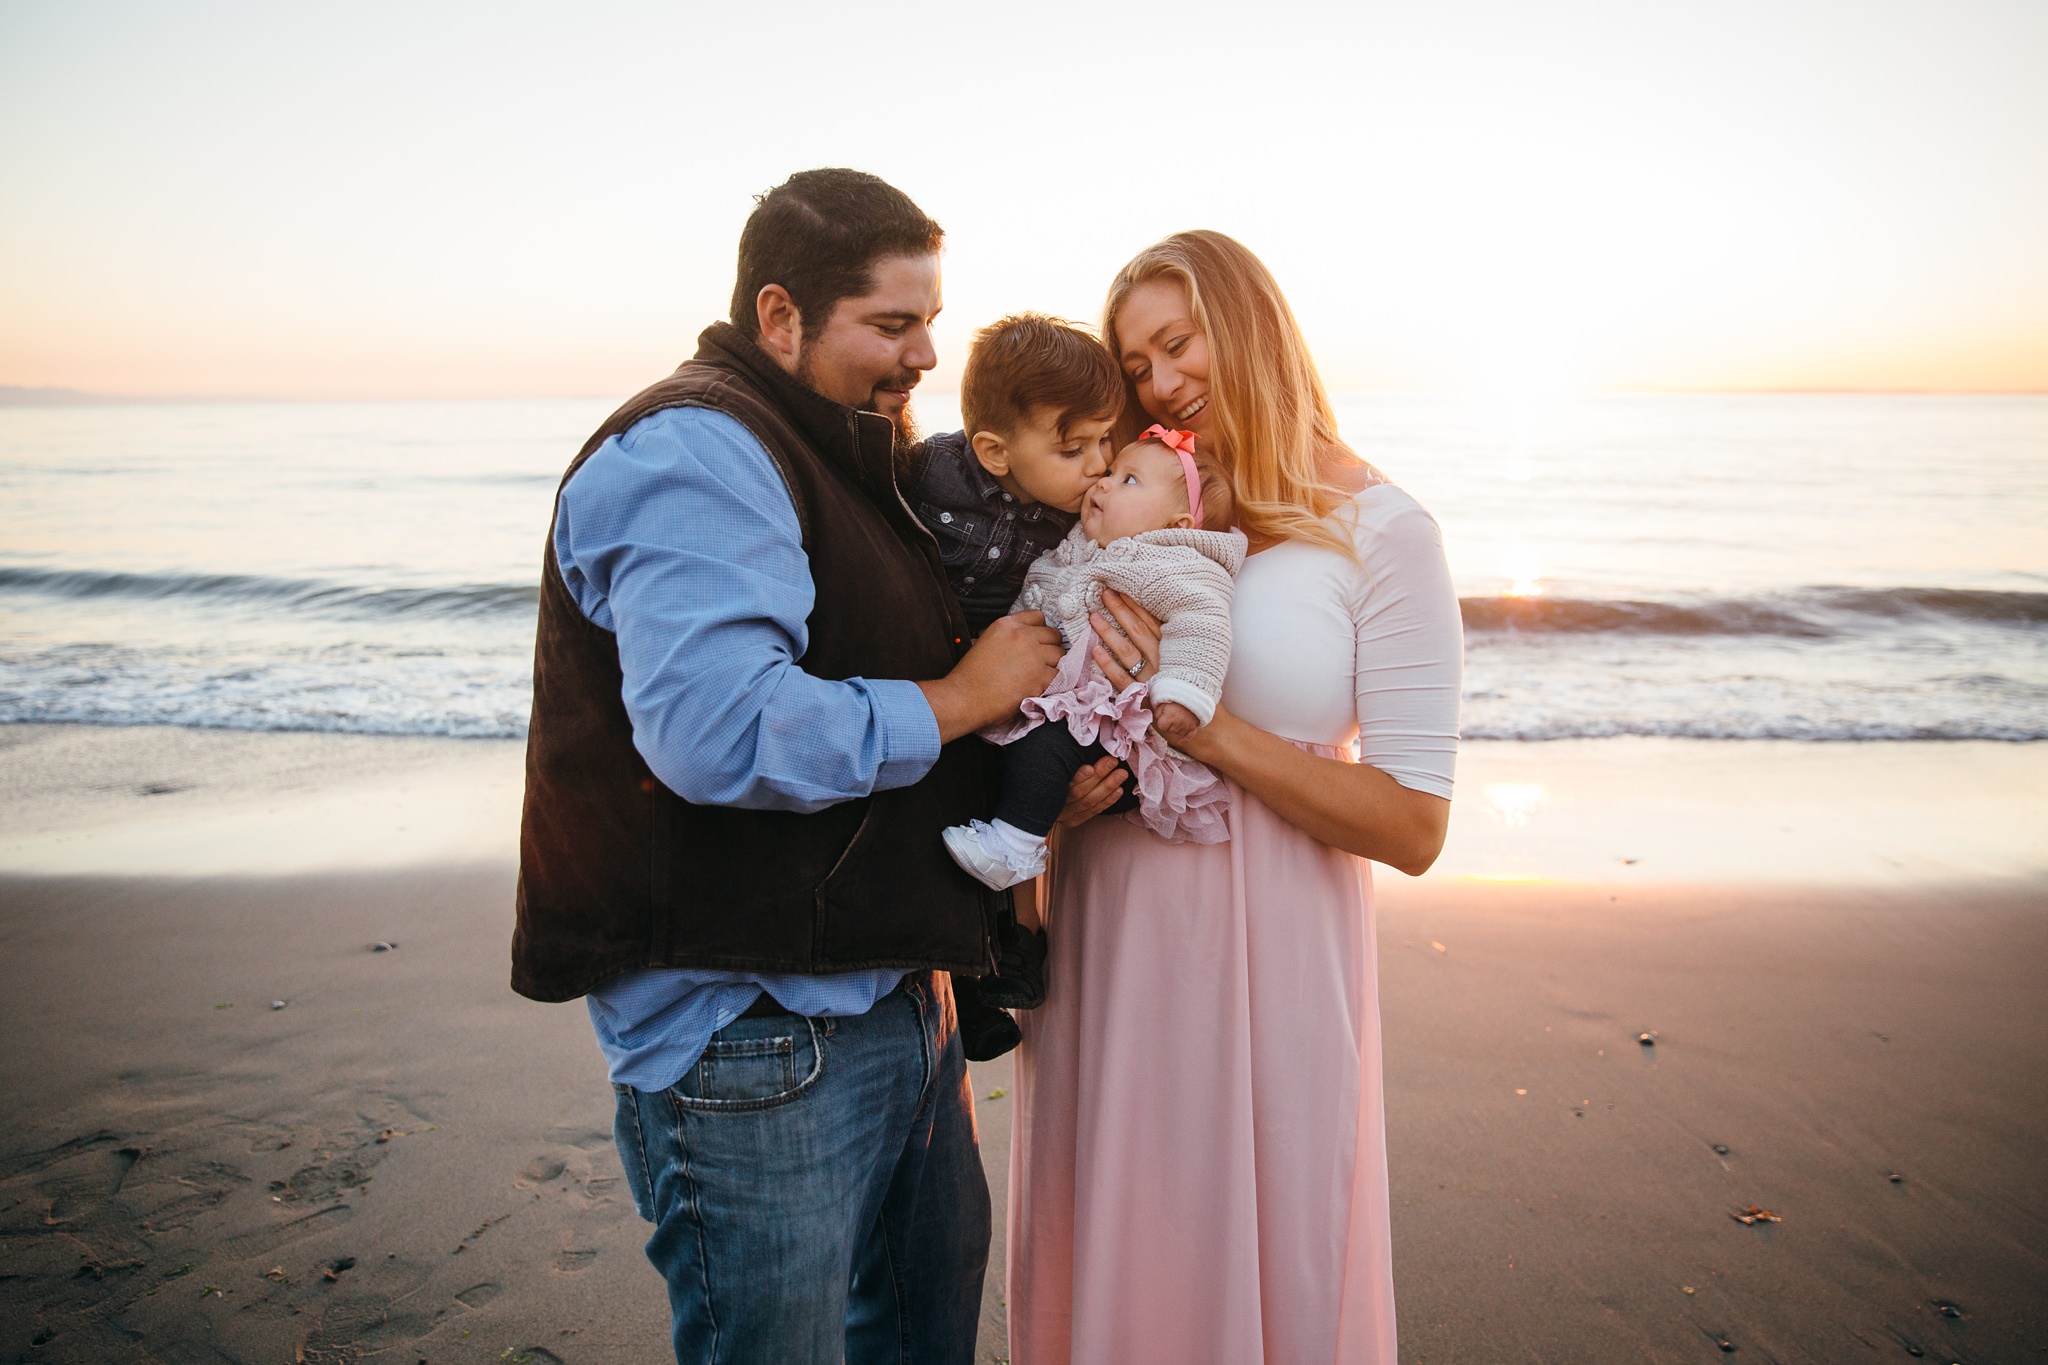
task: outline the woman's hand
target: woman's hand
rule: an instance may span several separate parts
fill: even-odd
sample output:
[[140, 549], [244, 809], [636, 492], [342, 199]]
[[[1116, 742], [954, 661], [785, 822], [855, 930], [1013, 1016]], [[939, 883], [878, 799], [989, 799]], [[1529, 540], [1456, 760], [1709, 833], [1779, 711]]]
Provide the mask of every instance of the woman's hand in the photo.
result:
[[1156, 673], [1160, 660], [1160, 620], [1146, 608], [1115, 590], [1105, 588], [1102, 602], [1110, 620], [1101, 613], [1091, 613], [1090, 622], [1099, 640], [1092, 650], [1096, 664], [1117, 691]]
[[1106, 756], [1079, 769], [1071, 781], [1067, 801], [1057, 819], [1057, 825], [1062, 828], [1074, 828], [1104, 812], [1121, 796], [1127, 773], [1113, 756]]
[[[1113, 590], [1104, 589], [1104, 605], [1108, 615], [1091, 612], [1090, 623], [1099, 640], [1093, 650], [1094, 660], [1112, 686], [1120, 691], [1157, 670], [1159, 658], [1160, 622], [1149, 610]], [[1059, 828], [1074, 828], [1104, 812], [1120, 798], [1129, 775], [1114, 757], [1105, 757], [1079, 769], [1070, 783], [1067, 801], [1058, 818]]]

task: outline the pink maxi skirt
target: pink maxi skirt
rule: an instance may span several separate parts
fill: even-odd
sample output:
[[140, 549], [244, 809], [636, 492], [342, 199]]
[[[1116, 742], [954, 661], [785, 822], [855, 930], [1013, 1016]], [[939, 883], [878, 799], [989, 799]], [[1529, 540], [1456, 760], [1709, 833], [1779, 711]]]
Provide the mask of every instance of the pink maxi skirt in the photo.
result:
[[1370, 864], [1312, 840], [1230, 783], [1230, 840], [1210, 845], [1169, 843], [1124, 820], [1097, 819], [1057, 843], [1048, 916], [1048, 1001], [1023, 1015], [1010, 1180], [1007, 1300], [1014, 1365], [1116, 1365], [1155, 1360], [1187, 1365], [1396, 1365], [1396, 1348]]

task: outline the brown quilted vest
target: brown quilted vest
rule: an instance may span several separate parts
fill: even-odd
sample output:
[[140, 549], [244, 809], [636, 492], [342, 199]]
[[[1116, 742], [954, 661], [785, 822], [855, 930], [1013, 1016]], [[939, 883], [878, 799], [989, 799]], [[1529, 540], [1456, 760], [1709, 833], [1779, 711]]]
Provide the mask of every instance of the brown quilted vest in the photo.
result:
[[[978, 974], [987, 968], [986, 917], [991, 894], [957, 868], [942, 849], [940, 830], [989, 810], [989, 766], [977, 739], [954, 741], [920, 782], [807, 814], [704, 806], [684, 801], [656, 778], [633, 745], [615, 636], [585, 618], [561, 577], [550, 530], [541, 587], [513, 955], [512, 988], [539, 1001], [571, 1000], [624, 970], [651, 966], [808, 973], [884, 967], [937, 968]], [[801, 668], [816, 677], [930, 680], [946, 675], [964, 649], [968, 628], [948, 587], [936, 545], [907, 509], [893, 482], [893, 429], [886, 418], [840, 406], [798, 382], [734, 327], [719, 323], [703, 333], [696, 357], [628, 402], [589, 439], [564, 476], [564, 488], [599, 445], [655, 412], [682, 405], [720, 410], [743, 423], [771, 454], [795, 505], [816, 593]]]

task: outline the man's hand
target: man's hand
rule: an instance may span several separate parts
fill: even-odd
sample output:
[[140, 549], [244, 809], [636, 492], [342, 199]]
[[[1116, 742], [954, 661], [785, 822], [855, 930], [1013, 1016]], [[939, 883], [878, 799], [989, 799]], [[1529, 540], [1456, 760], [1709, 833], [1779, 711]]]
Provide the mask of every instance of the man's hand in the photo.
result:
[[937, 722], [942, 744], [1002, 720], [1015, 713], [1024, 699], [1041, 694], [1050, 683], [1064, 650], [1058, 631], [1044, 624], [1042, 613], [1033, 610], [1004, 617], [991, 624], [945, 678], [919, 683]]
[[1189, 737], [1199, 728], [1201, 723], [1189, 709], [1178, 703], [1169, 701], [1153, 707], [1153, 728], [1171, 743], [1177, 745]]

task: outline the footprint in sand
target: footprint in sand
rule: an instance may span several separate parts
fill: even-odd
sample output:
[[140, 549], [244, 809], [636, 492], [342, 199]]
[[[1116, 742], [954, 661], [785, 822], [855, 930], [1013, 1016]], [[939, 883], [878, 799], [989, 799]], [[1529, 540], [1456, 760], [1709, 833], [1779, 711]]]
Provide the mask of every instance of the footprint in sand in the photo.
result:
[[[145, 1156], [145, 1149], [131, 1145], [108, 1150], [106, 1144], [120, 1140], [112, 1134], [97, 1134], [70, 1141], [30, 1159], [25, 1168], [38, 1174], [30, 1183], [43, 1207], [44, 1226], [56, 1226], [87, 1215], [120, 1192], [136, 1164]], [[55, 1157], [45, 1162], [40, 1157]]]
[[216, 1256], [230, 1262], [251, 1259], [265, 1255], [302, 1238], [349, 1223], [354, 1213], [346, 1203], [318, 1210], [281, 1225], [260, 1227], [226, 1237], [220, 1242]]
[[356, 1190], [369, 1182], [370, 1174], [367, 1164], [346, 1156], [318, 1161], [299, 1168], [286, 1181], [272, 1182], [272, 1192], [282, 1204], [300, 1203], [325, 1204], [338, 1199], [344, 1191]]
[[217, 1209], [239, 1190], [251, 1185], [251, 1176], [226, 1162], [206, 1161], [172, 1171], [156, 1171], [149, 1180], [131, 1179], [123, 1203], [138, 1217], [141, 1230], [152, 1236], [187, 1229], [196, 1216]]

